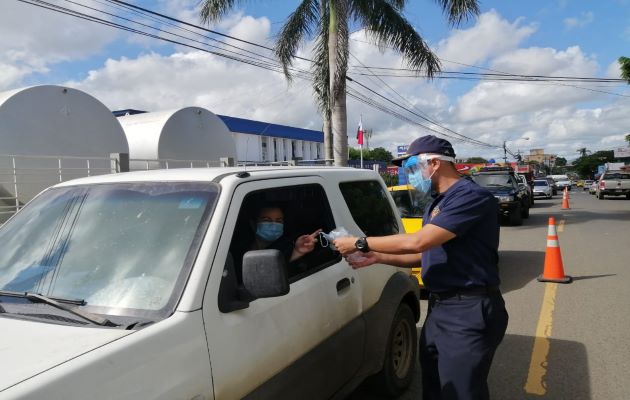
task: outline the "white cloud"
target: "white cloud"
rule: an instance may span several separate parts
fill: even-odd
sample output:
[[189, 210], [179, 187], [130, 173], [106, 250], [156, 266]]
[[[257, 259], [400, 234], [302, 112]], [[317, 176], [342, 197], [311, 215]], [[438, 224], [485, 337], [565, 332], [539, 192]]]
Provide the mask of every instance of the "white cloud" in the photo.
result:
[[[488, 59], [514, 49], [524, 40], [533, 34], [538, 29], [534, 23], [526, 26], [521, 26], [522, 20], [518, 19], [511, 23], [502, 18], [494, 9], [480, 15], [475, 25], [469, 29], [452, 31], [448, 38], [440, 41], [436, 51], [440, 58], [467, 64], [482, 64]], [[462, 68], [455, 65], [447, 64], [449, 69], [458, 69]]]
[[152, 111], [177, 108], [195, 105], [208, 108], [211, 112], [311, 128], [319, 128], [321, 123], [313, 105], [309, 86], [299, 82], [288, 88], [282, 75], [249, 66], [243, 66], [207, 53], [197, 52], [187, 52], [164, 56], [157, 54], [151, 54], [132, 59], [108, 60], [102, 69], [90, 72], [86, 80], [68, 83], [93, 95], [112, 109], [134, 108]]
[[[595, 92], [577, 89], [572, 84], [526, 83], [518, 84], [512, 81], [506, 82], [485, 82], [481, 83], [459, 98], [454, 115], [462, 121], [472, 121], [523, 112], [533, 111], [550, 107], [564, 106], [584, 101], [596, 99], [602, 96]], [[564, 51], [559, 51], [549, 48], [539, 48], [519, 49], [501, 56], [494, 60], [491, 69], [514, 74], [556, 76], [595, 76], [598, 66], [595, 60], [584, 55], [578, 47], [571, 47]]]
[[579, 17], [573, 17], [565, 18], [563, 21], [565, 28], [569, 30], [575, 28], [582, 28], [590, 24], [594, 20], [594, 16], [593, 12], [587, 11], [589, 12], [582, 12]]
[[117, 34], [110, 28], [74, 18], [15, 1], [3, 2], [3, 8], [0, 14], [0, 26], [2, 26], [2, 35], [0, 35], [0, 65], [3, 76], [0, 80], [0, 90], [12, 88], [20, 84], [23, 79], [36, 72], [46, 72], [50, 66], [60, 62], [81, 59], [100, 52], [104, 45], [114, 40]]

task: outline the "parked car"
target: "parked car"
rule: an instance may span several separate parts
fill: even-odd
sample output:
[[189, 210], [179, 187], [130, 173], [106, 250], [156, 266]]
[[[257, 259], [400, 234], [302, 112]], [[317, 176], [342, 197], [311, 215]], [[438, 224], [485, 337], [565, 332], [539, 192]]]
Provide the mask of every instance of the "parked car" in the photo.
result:
[[548, 199], [552, 199], [552, 188], [548, 181], [545, 179], [538, 179], [534, 180], [534, 187], [533, 192], [534, 196], [539, 197], [544, 197]]
[[596, 194], [599, 199], [604, 199], [606, 195], [611, 196], [626, 196], [627, 199], [630, 199], [630, 172], [618, 170], [610, 170], [604, 172], [601, 176], [596, 190]]
[[520, 174], [516, 174], [516, 176], [519, 186], [520, 187], [528, 192], [528, 194], [530, 201], [530, 208], [534, 203], [534, 196], [532, 187], [525, 177], [525, 175]]
[[590, 186], [592, 185], [594, 181], [592, 180], [584, 180], [582, 183], [583, 190], [589, 190]]
[[387, 396], [400, 394], [412, 380], [416, 356], [416, 324], [419, 319], [419, 286], [408, 270], [383, 265], [355, 270], [335, 251], [324, 245], [288, 264], [281, 250], [248, 250], [253, 236], [252, 217], [258, 204], [283, 204], [285, 236], [290, 239], [322, 228], [325, 232], [342, 227], [356, 236], [396, 234], [404, 229], [380, 175], [373, 171], [347, 168], [251, 167], [149, 171], [85, 178], [60, 184], [41, 193], [0, 228], [0, 356], [5, 367], [0, 375], [0, 398], [5, 399], [267, 399], [345, 398], [366, 377], [372, 375], [376, 386]]
[[568, 189], [566, 190], [571, 190], [572, 186], [572, 182], [567, 175], [552, 175], [548, 177], [550, 177], [556, 182], [557, 188], [557, 189], [561, 190]]
[[555, 180], [552, 178], [548, 176], [547, 177], [543, 178], [547, 180], [552, 189], [552, 196], [554, 196], [558, 194], [557, 191], [558, 187]]
[[527, 190], [519, 185], [516, 176], [511, 167], [482, 167], [480, 171], [472, 175], [472, 179], [481, 186], [489, 190], [496, 197], [498, 204], [498, 211], [500, 215], [507, 217], [512, 225], [521, 225], [523, 218], [528, 218], [531, 201]]
[[589, 187], [589, 194], [593, 194], [592, 195], [596, 194], [597, 188], [599, 184], [599, 182], [598, 180], [594, 180]]

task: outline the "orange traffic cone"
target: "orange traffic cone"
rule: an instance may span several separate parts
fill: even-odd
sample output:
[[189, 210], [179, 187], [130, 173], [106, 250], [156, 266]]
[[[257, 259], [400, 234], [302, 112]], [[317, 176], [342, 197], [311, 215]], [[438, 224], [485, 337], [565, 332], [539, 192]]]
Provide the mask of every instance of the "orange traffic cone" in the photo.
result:
[[569, 202], [569, 196], [567, 187], [565, 187], [563, 194], [562, 205], [562, 209], [570, 209]]
[[562, 258], [556, 229], [554, 217], [550, 217], [549, 222], [546, 251], [543, 274], [538, 276], [537, 280], [541, 282], [570, 283], [572, 282], [572, 277], [564, 274]]

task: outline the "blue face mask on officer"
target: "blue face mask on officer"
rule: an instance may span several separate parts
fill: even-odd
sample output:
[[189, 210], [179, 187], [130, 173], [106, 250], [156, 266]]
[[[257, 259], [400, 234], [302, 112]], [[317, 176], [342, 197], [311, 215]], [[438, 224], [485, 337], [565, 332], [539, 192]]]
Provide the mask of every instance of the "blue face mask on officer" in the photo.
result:
[[256, 235], [261, 239], [268, 242], [272, 242], [280, 238], [283, 234], [283, 224], [276, 222], [258, 222], [257, 224]]
[[436, 170], [433, 170], [427, 178], [424, 177], [424, 172], [427, 170], [430, 163], [430, 158], [426, 158], [418, 155], [409, 157], [405, 162], [403, 166], [408, 177], [409, 184], [413, 186], [416, 190], [422, 194], [430, 194], [432, 186], [432, 181], [431, 179]]

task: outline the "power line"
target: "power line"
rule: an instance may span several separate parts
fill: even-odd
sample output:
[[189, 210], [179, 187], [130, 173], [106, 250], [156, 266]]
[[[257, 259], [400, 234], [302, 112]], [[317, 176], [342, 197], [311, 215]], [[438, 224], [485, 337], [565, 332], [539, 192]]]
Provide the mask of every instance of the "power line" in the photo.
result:
[[[372, 72], [371, 68], [364, 65], [357, 57], [350, 53], [351, 56], [360, 63], [363, 67], [368, 69], [372, 75], [376, 77], [388, 88], [400, 98], [404, 101], [408, 103], [412, 108], [418, 112], [418, 116], [422, 119], [432, 124], [457, 136], [464, 138], [468, 140], [473, 140], [477, 142], [482, 145], [487, 145], [487, 143], [470, 138], [455, 131], [449, 128], [438, 123], [432, 119], [427, 116], [421, 111], [410, 101], [403, 96], [393, 88], [389, 85], [377, 75]], [[446, 134], [447, 137], [451, 135]]]

